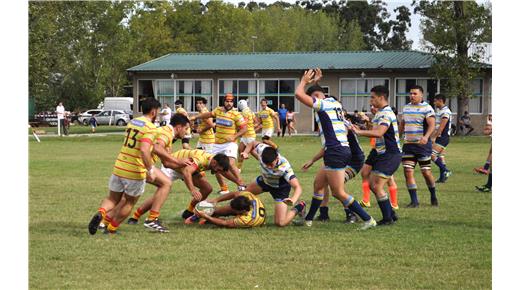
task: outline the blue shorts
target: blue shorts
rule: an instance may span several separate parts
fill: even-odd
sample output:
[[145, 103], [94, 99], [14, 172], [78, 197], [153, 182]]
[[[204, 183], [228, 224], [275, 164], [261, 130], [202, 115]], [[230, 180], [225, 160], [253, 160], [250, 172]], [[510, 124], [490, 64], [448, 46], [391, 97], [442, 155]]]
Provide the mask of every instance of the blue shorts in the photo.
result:
[[384, 154], [378, 155], [374, 158], [374, 162], [372, 172], [384, 178], [390, 178], [395, 172], [399, 167], [401, 163], [401, 159], [402, 157], [400, 153], [382, 153]]
[[273, 198], [276, 202], [282, 202], [283, 200], [284, 199], [289, 197], [289, 194], [291, 190], [291, 186], [287, 183], [281, 184], [280, 187], [273, 187], [265, 183], [262, 176], [258, 176], [256, 180], [256, 184], [262, 188], [263, 192], [269, 192]]
[[347, 168], [350, 168], [357, 173], [360, 171], [365, 161], [365, 157], [364, 154], [360, 154], [358, 155], [353, 155], [350, 161], [347, 166]]
[[406, 160], [411, 160], [416, 162], [419, 161], [426, 161], [431, 159], [432, 151], [432, 147], [431, 143], [430, 143], [422, 145], [420, 144], [404, 144], [402, 149], [403, 153], [402, 156], [403, 161]]
[[348, 166], [351, 159], [351, 152], [349, 146], [336, 146], [338, 147], [326, 148], [323, 158], [326, 171], [327, 170], [344, 170]]
[[449, 136], [444, 136], [446, 137], [437, 137], [435, 140], [435, 144], [443, 148], [443, 149], [446, 148], [449, 143], [450, 139]]
[[365, 161], [365, 164], [372, 166], [374, 165], [377, 157], [377, 151], [374, 149], [372, 149], [369, 154]]

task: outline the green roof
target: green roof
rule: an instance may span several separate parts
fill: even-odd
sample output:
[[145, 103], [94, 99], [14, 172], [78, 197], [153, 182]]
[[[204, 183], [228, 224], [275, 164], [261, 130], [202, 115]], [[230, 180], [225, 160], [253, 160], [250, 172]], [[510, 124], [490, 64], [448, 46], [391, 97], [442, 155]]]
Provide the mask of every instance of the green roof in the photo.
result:
[[300, 70], [317, 67], [324, 69], [345, 70], [368, 69], [426, 69], [430, 67], [433, 59], [431, 54], [417, 51], [342, 51], [340, 52], [281, 52], [259, 53], [172, 53], [133, 67], [127, 70], [131, 72], [184, 71], [231, 71]]

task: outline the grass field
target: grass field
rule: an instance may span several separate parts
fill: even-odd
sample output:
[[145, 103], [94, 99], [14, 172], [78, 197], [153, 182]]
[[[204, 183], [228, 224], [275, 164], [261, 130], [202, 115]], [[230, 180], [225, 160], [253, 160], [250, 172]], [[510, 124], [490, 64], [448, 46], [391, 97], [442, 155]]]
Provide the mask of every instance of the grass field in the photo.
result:
[[[108, 126], [104, 125], [102, 126], [98, 126], [96, 129], [96, 133], [122, 132], [124, 132], [125, 128], [124, 126]], [[91, 132], [91, 127], [89, 126], [78, 125], [74, 125], [69, 127], [69, 134], [86, 134], [86, 133], [90, 134]], [[32, 128], [36, 130], [41, 130], [46, 132], [46, 134], [56, 134], [57, 136], [58, 131], [58, 127], [39, 127], [35, 128]], [[28, 130], [28, 134], [32, 134], [32, 132], [30, 128]]]
[[[88, 235], [87, 224], [106, 194], [108, 181], [114, 161], [122, 142], [122, 135], [95, 138], [48, 138], [39, 143], [29, 140], [29, 199], [30, 203], [29, 284], [30, 288], [72, 289], [101, 288], [116, 289], [151, 289], [156, 288], [197, 289], [366, 289], [474, 289], [491, 288], [491, 194], [476, 192], [473, 186], [485, 183], [485, 177], [472, 173], [472, 168], [484, 163], [490, 143], [487, 137], [454, 138], [448, 149], [447, 158], [449, 167], [454, 173], [447, 183], [438, 185], [439, 208], [429, 207], [429, 194], [422, 178], [418, 177], [419, 195], [422, 206], [416, 210], [403, 208], [409, 201], [400, 167], [396, 175], [399, 188], [400, 219], [395, 226], [377, 228], [364, 232], [357, 231], [358, 225], [343, 225], [344, 213], [338, 202], [333, 201], [330, 206], [332, 221], [328, 223], [315, 222], [311, 228], [290, 226], [286, 228], [276, 228], [270, 216], [265, 227], [251, 230], [222, 229], [213, 227], [185, 226], [179, 216], [189, 199], [188, 191], [181, 182], [174, 183], [172, 192], [161, 213], [162, 220], [172, 231], [167, 234], [148, 233], [143, 226], [122, 225], [118, 236]], [[320, 148], [317, 137], [294, 137], [274, 140], [280, 144], [282, 153], [291, 162], [304, 189], [303, 199], [310, 201], [312, 194], [312, 181], [319, 164], [306, 173], [301, 172], [300, 166]], [[258, 165], [251, 159], [244, 164], [243, 177], [251, 182], [258, 174]], [[346, 187], [357, 199], [361, 198], [361, 180], [357, 178]], [[273, 200], [266, 192], [262, 196], [268, 215], [273, 214]], [[381, 216], [373, 198], [369, 212], [378, 220]], [[148, 185], [144, 197], [148, 197], [154, 190]], [[217, 189], [215, 179], [211, 178], [212, 183]]]

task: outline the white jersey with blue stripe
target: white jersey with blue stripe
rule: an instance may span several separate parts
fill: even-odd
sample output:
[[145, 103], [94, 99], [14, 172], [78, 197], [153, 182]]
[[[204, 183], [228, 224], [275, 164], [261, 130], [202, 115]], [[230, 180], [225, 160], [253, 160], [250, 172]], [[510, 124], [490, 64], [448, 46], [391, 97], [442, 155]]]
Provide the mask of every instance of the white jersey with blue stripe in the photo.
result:
[[323, 99], [313, 98], [313, 108], [315, 111], [315, 119], [318, 124], [322, 145], [326, 148], [341, 146], [349, 146], [346, 128], [344, 122], [342, 106], [338, 101], [330, 97]]
[[377, 154], [392, 153], [401, 153], [401, 147], [399, 137], [399, 133], [398, 128], [397, 119], [393, 111], [389, 105], [377, 111], [371, 123], [375, 126], [387, 126], [388, 128], [386, 132], [380, 137], [376, 139], [375, 149]]
[[268, 185], [272, 187], [277, 188], [285, 184], [286, 186], [291, 179], [296, 178], [296, 176], [290, 164], [285, 157], [279, 154], [279, 160], [274, 168], [269, 168], [261, 161], [261, 157], [263, 150], [269, 146], [260, 142], [254, 149], [260, 158], [259, 162], [262, 172], [263, 181]]
[[426, 118], [436, 115], [432, 107], [427, 103], [423, 101], [422, 103], [416, 104], [409, 103], [404, 106], [403, 109], [404, 133], [404, 137], [405, 143], [418, 143], [428, 129]]
[[448, 137], [451, 133], [452, 112], [451, 111], [448, 106], [445, 105], [443, 108], [436, 108], [435, 115], [436, 113], [436, 123], [435, 128], [437, 131], [443, 118], [449, 119], [448, 120], [448, 122], [445, 127], [442, 133], [441, 131], [439, 135], [441, 137]]

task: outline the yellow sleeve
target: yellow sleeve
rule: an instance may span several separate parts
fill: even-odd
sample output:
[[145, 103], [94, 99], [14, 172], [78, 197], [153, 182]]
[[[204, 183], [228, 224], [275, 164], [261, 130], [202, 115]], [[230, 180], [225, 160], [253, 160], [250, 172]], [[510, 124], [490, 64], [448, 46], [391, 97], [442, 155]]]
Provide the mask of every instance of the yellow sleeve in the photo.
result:
[[234, 118], [235, 124], [237, 127], [241, 127], [245, 125], [246, 125], [246, 123], [242, 115], [243, 114], [237, 113]]

